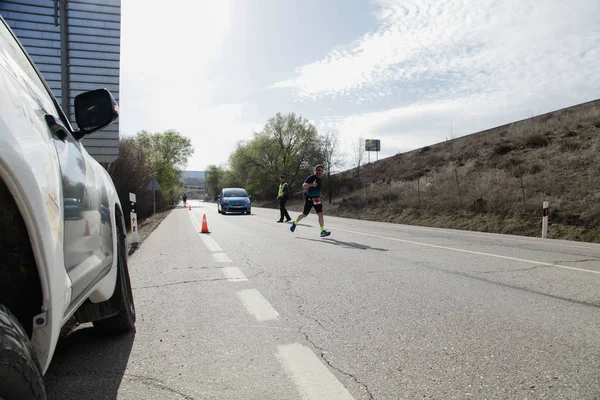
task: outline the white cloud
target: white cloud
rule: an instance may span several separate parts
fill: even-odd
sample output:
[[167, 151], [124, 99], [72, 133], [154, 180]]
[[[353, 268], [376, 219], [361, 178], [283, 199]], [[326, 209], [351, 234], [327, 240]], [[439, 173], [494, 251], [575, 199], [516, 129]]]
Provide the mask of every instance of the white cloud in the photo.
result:
[[[441, 1], [401, 1], [384, 0], [376, 2], [382, 7], [376, 15], [379, 21], [379, 28], [364, 35], [357, 43], [340, 50], [333, 50], [322, 59], [298, 68], [295, 77], [275, 83], [274, 87], [293, 89], [301, 99], [311, 100], [338, 95], [372, 98], [371, 91], [380, 91], [390, 85], [394, 85], [395, 90], [387, 90], [387, 97], [410, 88], [430, 99], [451, 98], [458, 94], [488, 92], [520, 93], [539, 83], [553, 83], [574, 84], [593, 78], [596, 70], [588, 63], [600, 61], [597, 50], [600, 37], [593, 14], [600, 11], [600, 3], [583, 0], [566, 3], [560, 0], [540, 2], [513, 0], [486, 0], [475, 2], [469, 0]], [[438, 81], [440, 86], [432, 86], [432, 81]]]
[[[378, 0], [378, 28], [340, 50], [334, 50], [318, 61], [299, 67], [293, 78], [275, 83], [273, 87], [291, 89], [299, 101], [307, 102], [351, 100], [365, 110], [355, 115], [342, 115], [326, 117], [318, 123], [321, 128], [337, 127], [348, 144], [359, 136], [383, 140], [380, 158], [442, 141], [449, 136], [452, 123], [454, 138], [506, 123], [597, 98], [600, 87], [597, 77], [597, 67], [600, 63], [600, 34], [596, 16], [600, 11], [600, 3], [592, 0], [550, 0], [542, 2], [515, 0], [449, 1], [435, 0]], [[380, 107], [387, 103], [386, 109], [378, 111], [365, 111]]]

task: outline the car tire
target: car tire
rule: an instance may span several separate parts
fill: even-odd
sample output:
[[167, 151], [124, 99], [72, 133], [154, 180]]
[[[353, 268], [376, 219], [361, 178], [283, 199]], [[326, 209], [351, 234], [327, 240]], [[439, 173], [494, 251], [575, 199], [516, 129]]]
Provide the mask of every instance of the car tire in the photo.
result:
[[17, 319], [5, 306], [0, 304], [0, 399], [28, 399], [43, 400], [47, 398], [44, 387], [43, 374], [35, 356], [26, 332]]
[[124, 333], [132, 331], [135, 332], [135, 327], [136, 315], [129, 274], [128, 270], [124, 236], [120, 228], [117, 229], [118, 251], [118, 266], [116, 287], [112, 297], [109, 301], [119, 304], [119, 312], [115, 315], [108, 318], [95, 321], [93, 323], [94, 328], [100, 333], [105, 335]]

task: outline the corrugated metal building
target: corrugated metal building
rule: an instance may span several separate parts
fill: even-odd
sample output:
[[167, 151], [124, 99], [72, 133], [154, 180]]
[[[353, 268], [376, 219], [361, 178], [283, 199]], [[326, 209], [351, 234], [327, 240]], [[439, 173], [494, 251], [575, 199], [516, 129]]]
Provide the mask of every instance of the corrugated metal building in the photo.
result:
[[[107, 88], [119, 102], [119, 89], [121, 0], [0, 0], [0, 13], [23, 44], [44, 76], [71, 121], [75, 127], [73, 106], [75, 96], [83, 92], [100, 88]], [[89, 153], [100, 162], [106, 163], [114, 161], [118, 157], [119, 143], [119, 121], [83, 139], [83, 143]]]

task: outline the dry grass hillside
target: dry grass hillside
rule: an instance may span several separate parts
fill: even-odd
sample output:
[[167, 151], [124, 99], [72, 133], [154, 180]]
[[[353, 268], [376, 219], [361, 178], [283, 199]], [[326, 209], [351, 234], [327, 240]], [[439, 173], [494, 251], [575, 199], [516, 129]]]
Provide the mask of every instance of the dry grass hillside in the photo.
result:
[[[548, 201], [550, 207], [548, 237], [600, 243], [600, 100], [560, 110], [393, 156], [361, 167], [359, 173], [354, 169], [336, 175], [334, 179], [333, 203], [325, 206], [325, 214], [391, 222], [532, 236], [541, 236], [542, 202]], [[299, 210], [297, 203], [290, 208]]]

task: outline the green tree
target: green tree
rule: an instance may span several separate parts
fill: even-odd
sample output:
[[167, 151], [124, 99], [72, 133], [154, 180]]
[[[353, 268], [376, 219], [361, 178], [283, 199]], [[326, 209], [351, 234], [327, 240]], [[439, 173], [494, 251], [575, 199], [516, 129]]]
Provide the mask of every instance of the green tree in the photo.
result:
[[299, 185], [299, 178], [310, 172], [314, 166], [323, 160], [322, 142], [315, 127], [307, 120], [292, 113], [285, 115], [279, 113], [269, 120], [261, 132], [255, 133], [253, 140], [239, 143], [234, 153], [230, 156], [229, 163], [234, 179], [253, 193], [263, 198], [274, 198], [279, 175], [285, 174], [289, 183]]
[[207, 192], [209, 196], [212, 200], [215, 200], [222, 187], [224, 171], [219, 167], [215, 165], [210, 165], [206, 168], [205, 175], [205, 183]]
[[166, 204], [171, 204], [179, 195], [183, 189], [184, 183], [181, 177], [181, 172], [185, 167], [189, 158], [194, 152], [190, 139], [185, 137], [175, 130], [169, 130], [162, 133], [151, 133], [144, 131], [138, 133], [136, 139], [144, 151], [153, 166], [154, 176], [162, 187], [160, 196]]

